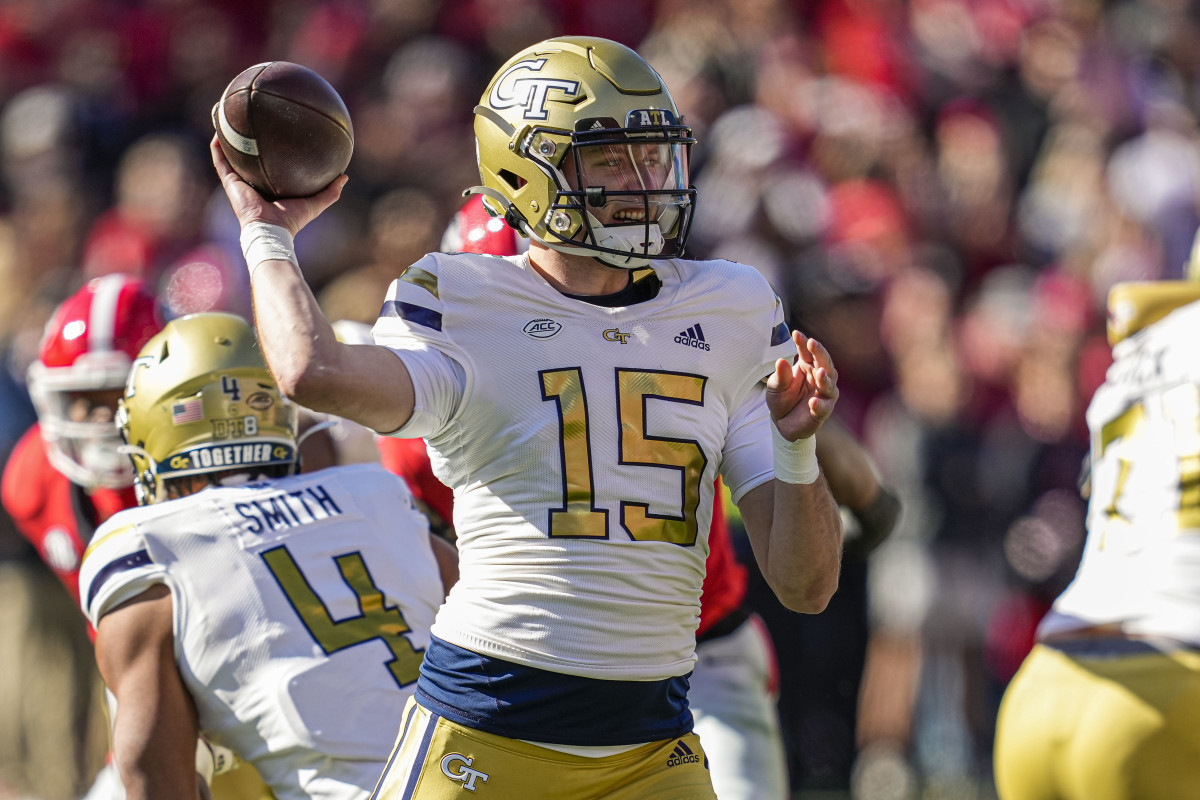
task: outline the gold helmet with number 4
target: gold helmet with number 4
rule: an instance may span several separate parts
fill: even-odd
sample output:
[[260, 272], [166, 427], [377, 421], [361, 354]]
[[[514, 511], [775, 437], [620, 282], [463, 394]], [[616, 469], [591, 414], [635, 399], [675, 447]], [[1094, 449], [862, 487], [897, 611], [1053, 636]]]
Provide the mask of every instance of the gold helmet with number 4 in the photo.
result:
[[1166, 316], [1176, 309], [1200, 299], [1200, 231], [1197, 231], [1183, 280], [1135, 281], [1116, 283], [1109, 291], [1107, 305], [1107, 334], [1110, 345], [1114, 345]]
[[134, 467], [139, 504], [156, 503], [173, 495], [171, 482], [188, 476], [209, 475], [212, 483], [232, 472], [277, 477], [295, 470], [297, 454], [297, 407], [283, 396], [265, 365], [252, 328], [239, 316], [223, 313], [201, 313], [174, 319], [145, 345], [133, 363], [116, 418]]
[[652, 258], [674, 258], [683, 255], [697, 192], [689, 185], [688, 156], [693, 140], [660, 76], [634, 51], [618, 43], [597, 37], [561, 37], [540, 42], [514, 55], [493, 77], [475, 110], [478, 167], [483, 185], [467, 191], [484, 195], [488, 209], [524, 235], [558, 251], [595, 257], [607, 265], [623, 268], [644, 267]]

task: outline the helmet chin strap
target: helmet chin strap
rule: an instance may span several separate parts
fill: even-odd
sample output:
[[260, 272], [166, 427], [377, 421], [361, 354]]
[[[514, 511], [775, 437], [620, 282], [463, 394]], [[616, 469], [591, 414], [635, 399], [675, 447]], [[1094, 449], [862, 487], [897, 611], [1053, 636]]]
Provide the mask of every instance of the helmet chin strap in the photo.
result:
[[597, 245], [607, 249], [624, 251], [629, 255], [615, 255], [611, 253], [601, 253], [594, 255], [597, 259], [612, 266], [629, 269], [647, 266], [652, 258], [662, 251], [665, 241], [658, 223], [617, 227], [600, 226], [589, 212]]
[[[530, 238], [556, 251], [593, 258], [611, 267], [623, 269], [638, 269], [649, 265], [654, 255], [661, 250], [663, 241], [657, 225], [653, 224], [651, 228], [652, 251], [647, 255], [642, 255], [640, 246], [635, 249], [635, 237], [640, 240], [644, 227], [638, 226], [625, 230], [607, 228], [595, 224], [592, 229], [597, 235], [597, 245], [625, 252], [619, 253], [602, 252], [592, 248], [565, 243], [561, 241], [548, 241], [531, 232]], [[636, 234], [628, 235], [636, 229]], [[637, 240], [636, 245], [642, 244]]]
[[[157, 498], [157, 461], [144, 448], [130, 444], [124, 444], [117, 447], [117, 452], [124, 455], [139, 455], [147, 460], [147, 469], [142, 475], [138, 475], [135, 468], [134, 482], [135, 493], [139, 505], [146, 505], [155, 502]], [[149, 487], [147, 484], [148, 477]]]
[[309, 437], [318, 432], [336, 427], [340, 424], [338, 419], [326, 419], [326, 420], [313, 425], [297, 437], [296, 441], [295, 450], [296, 456], [292, 464], [291, 474], [299, 474], [301, 470], [300, 456], [299, 455], [300, 447]]
[[[625, 269], [635, 269], [648, 266], [653, 257], [662, 251], [665, 241], [659, 224], [612, 227], [604, 226], [588, 211], [588, 218], [598, 246], [623, 252], [619, 253], [598, 252], [594, 249], [574, 244], [568, 244], [562, 240], [548, 240], [536, 234], [524, 217], [515, 210], [514, 205], [500, 192], [485, 186], [476, 186], [464, 191], [462, 195], [481, 194], [494, 201], [505, 209], [506, 222], [532, 240], [559, 252], [594, 258], [609, 266]], [[643, 252], [643, 232], [649, 236], [649, 247]]]
[[530, 237], [534, 238], [525, 219], [515, 207], [511, 201], [498, 191], [484, 186], [474, 186], [462, 192], [462, 197], [468, 197], [475, 194], [479, 194], [494, 201], [504, 209], [503, 217], [510, 226]]

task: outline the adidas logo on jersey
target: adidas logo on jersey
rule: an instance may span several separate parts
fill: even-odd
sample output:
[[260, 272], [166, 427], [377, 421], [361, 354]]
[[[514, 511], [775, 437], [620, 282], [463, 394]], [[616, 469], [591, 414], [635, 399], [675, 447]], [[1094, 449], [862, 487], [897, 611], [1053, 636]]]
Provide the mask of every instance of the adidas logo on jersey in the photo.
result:
[[678, 343], [707, 351], [711, 349], [706, 340], [701, 327], [698, 323], [679, 333], [673, 340]]
[[667, 767], [677, 766], [688, 763], [697, 763], [701, 761], [700, 756], [694, 753], [682, 740], [678, 740], [676, 745], [667, 761]]

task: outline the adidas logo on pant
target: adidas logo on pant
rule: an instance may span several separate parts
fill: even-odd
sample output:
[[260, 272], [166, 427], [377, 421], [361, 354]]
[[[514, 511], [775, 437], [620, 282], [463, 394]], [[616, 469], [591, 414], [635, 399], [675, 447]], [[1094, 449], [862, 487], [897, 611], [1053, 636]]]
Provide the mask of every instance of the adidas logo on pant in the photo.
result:
[[695, 753], [681, 740], [679, 740], [667, 762], [667, 767], [676, 766], [687, 763], [696, 763], [700, 761], [700, 756]]
[[706, 340], [700, 324], [695, 324], [679, 334], [674, 338], [674, 342], [708, 351], [710, 347]]

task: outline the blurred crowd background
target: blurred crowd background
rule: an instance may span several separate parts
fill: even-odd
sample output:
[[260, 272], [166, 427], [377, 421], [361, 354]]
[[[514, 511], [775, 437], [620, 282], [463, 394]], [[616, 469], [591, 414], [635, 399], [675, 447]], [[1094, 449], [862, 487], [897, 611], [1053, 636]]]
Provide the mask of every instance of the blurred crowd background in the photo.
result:
[[[292, 60], [318, 70], [340, 91], [352, 114], [356, 147], [343, 200], [298, 237], [299, 259], [329, 318], [373, 322], [389, 281], [438, 242], [466, 187], [476, 184], [471, 110], [491, 73], [518, 48], [558, 33], [606, 36], [636, 48], [661, 72], [697, 136], [692, 177], [700, 192], [689, 255], [739, 260], [762, 269], [786, 301], [795, 326], [826, 343], [842, 376], [838, 416], [861, 437], [906, 505], [898, 532], [865, 562], [848, 561], [838, 602], [820, 621], [787, 619], [756, 593], [780, 649], [783, 722], [797, 798], [991, 798], [991, 737], [999, 695], [1027, 651], [1038, 618], [1073, 573], [1085, 530], [1078, 480], [1088, 441], [1083, 412], [1110, 359], [1104, 332], [1106, 292], [1114, 282], [1179, 276], [1200, 217], [1200, 7], [1184, 0], [217, 0], [4, 0], [0, 10], [0, 461], [34, 418], [23, 381], [49, 310], [90, 277], [120, 271], [146, 277], [174, 314], [216, 309], [250, 313], [236, 225], [207, 156], [211, 108], [232, 76], [260, 60]], [[0, 519], [0, 582], [34, 581], [34, 610], [0, 599], [0, 718], [88, 648], [81, 618], [5, 519]], [[0, 725], [0, 797], [77, 798], [104, 754], [105, 734], [85, 660], [41, 714], [43, 729], [15, 733]], [[31, 668], [24, 654], [51, 624], [71, 631], [44, 648], [45, 669]]]

